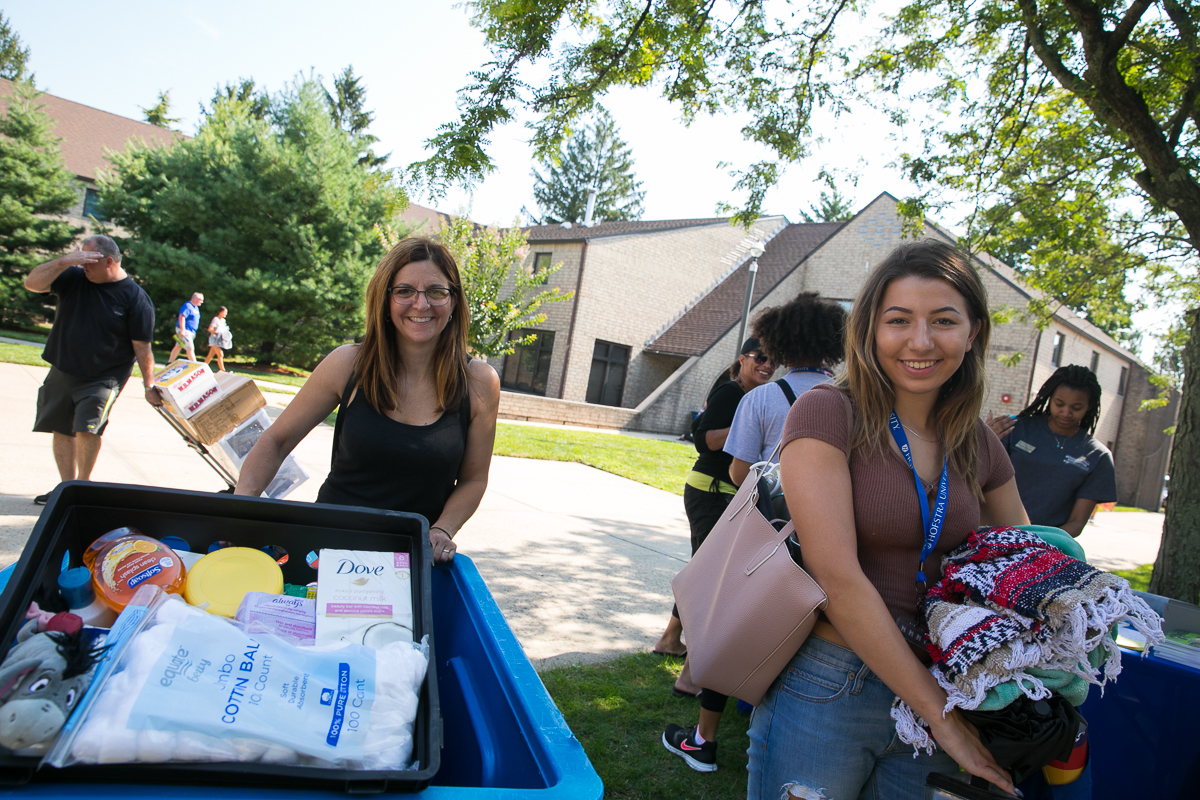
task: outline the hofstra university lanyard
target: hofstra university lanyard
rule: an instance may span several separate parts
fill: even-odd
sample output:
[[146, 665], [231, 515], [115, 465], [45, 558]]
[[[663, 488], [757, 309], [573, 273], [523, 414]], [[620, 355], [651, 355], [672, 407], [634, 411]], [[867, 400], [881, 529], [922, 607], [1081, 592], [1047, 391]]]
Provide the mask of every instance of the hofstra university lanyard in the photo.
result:
[[805, 367], [798, 367], [789, 369], [789, 374], [806, 372], [811, 373], [819, 373], [833, 379], [834, 375], [830, 370], [820, 368], [804, 366]]
[[914, 464], [906, 434], [894, 409], [890, 417], [889, 426], [894, 439], [914, 476], [922, 517], [924, 542], [921, 550], [916, 582], [919, 597], [923, 597], [927, 587], [926, 577], [924, 569], [926, 560], [935, 547], [944, 524], [948, 503], [949, 484], [948, 477], [948, 462], [945, 458], [932, 514], [929, 504], [927, 493]]

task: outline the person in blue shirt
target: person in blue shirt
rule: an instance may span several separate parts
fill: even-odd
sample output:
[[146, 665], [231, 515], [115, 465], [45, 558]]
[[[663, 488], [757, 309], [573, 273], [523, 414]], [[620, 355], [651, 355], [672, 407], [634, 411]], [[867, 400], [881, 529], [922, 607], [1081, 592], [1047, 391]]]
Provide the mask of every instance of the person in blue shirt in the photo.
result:
[[198, 292], [193, 294], [190, 300], [182, 304], [179, 310], [176, 322], [175, 335], [175, 343], [167, 362], [174, 361], [183, 349], [189, 361], [196, 361], [194, 346], [194, 339], [200, 323], [200, 314], [199, 307], [204, 301], [204, 295]]

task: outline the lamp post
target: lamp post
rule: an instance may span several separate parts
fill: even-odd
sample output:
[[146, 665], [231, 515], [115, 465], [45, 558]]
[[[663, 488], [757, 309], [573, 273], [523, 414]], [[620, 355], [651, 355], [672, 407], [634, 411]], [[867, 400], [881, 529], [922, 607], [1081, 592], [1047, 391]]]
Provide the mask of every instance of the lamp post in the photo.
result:
[[744, 307], [738, 336], [735, 344], [739, 355], [743, 341], [745, 341], [749, 315], [753, 297], [753, 293], [758, 265], [757, 260], [765, 251], [761, 242], [753, 241], [746, 247], [751, 259], [748, 271], [748, 278], [744, 302]]

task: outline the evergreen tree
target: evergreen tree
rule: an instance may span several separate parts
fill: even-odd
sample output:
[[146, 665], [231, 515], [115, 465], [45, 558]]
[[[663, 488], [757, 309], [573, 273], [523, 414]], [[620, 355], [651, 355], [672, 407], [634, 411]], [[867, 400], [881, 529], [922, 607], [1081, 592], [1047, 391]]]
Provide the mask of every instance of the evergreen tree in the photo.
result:
[[801, 210], [800, 214], [803, 220], [808, 223], [821, 222], [833, 222], [846, 221], [852, 218], [855, 213], [851, 199], [844, 197], [832, 180], [827, 179], [828, 191], [822, 190], [819, 195], [819, 203], [811, 204], [808, 211]]
[[639, 219], [643, 212], [642, 201], [645, 195], [633, 172], [634, 164], [630, 147], [620, 138], [612, 117], [601, 108], [591, 124], [566, 142], [559, 152], [557, 159], [541, 161], [547, 172], [545, 177], [535, 169], [532, 173], [535, 181], [534, 196], [539, 206], [540, 216], [534, 220], [536, 224], [552, 224], [566, 221], [576, 223], [584, 222], [589, 189], [598, 189], [593, 217], [594, 222]]
[[268, 94], [258, 89], [253, 78], [244, 79], [236, 85], [227, 83], [224, 87], [218, 87], [215, 91], [209, 108], [201, 107], [201, 111], [204, 116], [208, 116], [220, 101], [236, 101], [247, 105], [247, 113], [256, 119], [265, 119], [271, 109], [271, 100]]
[[31, 81], [33, 76], [27, 76], [26, 70], [30, 52], [29, 47], [23, 47], [19, 36], [11, 27], [8, 19], [0, 12], [0, 77], [15, 81], [28, 77]]
[[30, 81], [14, 82], [14, 92], [6, 97], [6, 108], [0, 119], [0, 319], [9, 323], [26, 323], [46, 314], [45, 297], [26, 291], [22, 284], [29, 271], [51, 255], [67, 248], [81, 230], [53, 217], [69, 210], [78, 199], [77, 189], [61, 158], [58, 140], [52, 136], [52, 122], [36, 103], [38, 93]]
[[[102, 201], [114, 224], [128, 231], [125, 263], [156, 301], [160, 341], [168, 338], [179, 303], [196, 291], [204, 292], [210, 303], [228, 305], [240, 343], [263, 364], [280, 360], [299, 365], [312, 364], [335, 347], [361, 334], [364, 322], [363, 291], [384, 251], [374, 230], [393, 218], [405, 199], [388, 174], [360, 166], [358, 141], [332, 123], [321, 87], [315, 80], [301, 80], [269, 101], [245, 80], [246, 91], [217, 97], [194, 138], [170, 147], [134, 146], [111, 157], [115, 168], [102, 182]], [[258, 116], [265, 103], [269, 113]]]
[[170, 117], [170, 94], [168, 90], [159, 92], [157, 104], [151, 107], [142, 109], [145, 122], [160, 127], [169, 129], [171, 125], [178, 123], [181, 119]]
[[360, 143], [363, 151], [359, 161], [368, 167], [377, 167], [386, 162], [390, 155], [376, 156], [369, 147], [379, 139], [365, 132], [374, 119], [374, 113], [364, 108], [366, 93], [366, 88], [360, 84], [361, 77], [354, 74], [352, 65], [348, 65], [334, 80], [334, 93], [325, 90], [325, 95], [334, 123], [343, 130], [354, 135]]

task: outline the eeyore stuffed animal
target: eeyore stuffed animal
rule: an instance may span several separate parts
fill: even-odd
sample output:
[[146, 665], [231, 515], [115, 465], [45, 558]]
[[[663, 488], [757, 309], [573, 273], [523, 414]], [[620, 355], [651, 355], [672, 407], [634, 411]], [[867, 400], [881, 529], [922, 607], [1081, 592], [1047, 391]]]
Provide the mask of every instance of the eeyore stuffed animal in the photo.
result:
[[12, 647], [0, 667], [0, 745], [16, 751], [51, 739], [57, 735], [91, 682], [94, 667], [106, 648], [94, 646], [85, 631], [79, 631], [72, 634], [57, 632], [38, 633]]

